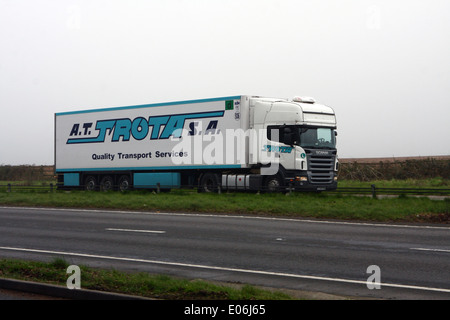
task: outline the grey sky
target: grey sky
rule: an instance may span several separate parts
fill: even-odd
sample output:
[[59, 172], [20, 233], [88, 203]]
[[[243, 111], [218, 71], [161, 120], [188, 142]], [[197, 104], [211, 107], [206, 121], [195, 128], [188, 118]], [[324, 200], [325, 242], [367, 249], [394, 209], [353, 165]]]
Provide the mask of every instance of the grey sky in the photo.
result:
[[288, 98], [298, 95], [313, 96], [319, 102], [333, 107], [337, 113], [339, 154], [340, 158], [450, 155], [450, 2], [446, 0], [335, 0], [293, 1], [277, 0], [208, 0], [62, 1], [0, 0], [0, 164], [53, 164], [54, 112], [207, 98], [246, 94]]

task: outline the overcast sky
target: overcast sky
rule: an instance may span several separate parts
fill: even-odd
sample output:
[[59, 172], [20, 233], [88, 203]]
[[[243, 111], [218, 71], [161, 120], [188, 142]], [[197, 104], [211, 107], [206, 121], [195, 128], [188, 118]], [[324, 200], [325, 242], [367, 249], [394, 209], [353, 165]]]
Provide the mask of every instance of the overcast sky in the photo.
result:
[[334, 107], [338, 122], [338, 151], [340, 158], [450, 155], [450, 1], [446, 0], [272, 0], [170, 0], [84, 1], [0, 0], [0, 164], [54, 164], [54, 113], [68, 111], [239, 95], [256, 95], [285, 98], [297, 95], [312, 96], [319, 102]]

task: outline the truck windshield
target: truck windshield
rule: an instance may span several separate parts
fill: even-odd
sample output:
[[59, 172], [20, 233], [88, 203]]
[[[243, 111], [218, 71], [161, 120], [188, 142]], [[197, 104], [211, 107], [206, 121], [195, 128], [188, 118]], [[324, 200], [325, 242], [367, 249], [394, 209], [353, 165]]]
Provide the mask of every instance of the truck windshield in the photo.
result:
[[299, 137], [299, 141], [296, 143], [303, 148], [329, 148], [334, 149], [336, 146], [335, 134], [334, 129], [330, 128], [323, 128], [303, 127], [298, 128]]
[[297, 145], [303, 148], [313, 148], [320, 149], [324, 148], [335, 149], [336, 145], [335, 132], [334, 128], [320, 127], [314, 127], [283, 125], [284, 126], [275, 125], [267, 127], [267, 138], [272, 141], [281, 142], [288, 145]]

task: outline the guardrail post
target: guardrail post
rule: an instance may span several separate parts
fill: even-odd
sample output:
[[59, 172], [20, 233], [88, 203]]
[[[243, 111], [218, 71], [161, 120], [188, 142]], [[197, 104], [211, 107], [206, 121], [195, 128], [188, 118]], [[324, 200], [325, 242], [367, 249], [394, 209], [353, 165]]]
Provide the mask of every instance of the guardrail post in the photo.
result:
[[157, 193], [160, 193], [160, 183], [157, 183]]
[[7, 186], [8, 186], [7, 192], [11, 192], [11, 185], [9, 182]]
[[53, 183], [50, 183], [50, 192], [53, 192]]
[[372, 184], [371, 186], [372, 194], [372, 198], [376, 198], [376, 188], [375, 184]]

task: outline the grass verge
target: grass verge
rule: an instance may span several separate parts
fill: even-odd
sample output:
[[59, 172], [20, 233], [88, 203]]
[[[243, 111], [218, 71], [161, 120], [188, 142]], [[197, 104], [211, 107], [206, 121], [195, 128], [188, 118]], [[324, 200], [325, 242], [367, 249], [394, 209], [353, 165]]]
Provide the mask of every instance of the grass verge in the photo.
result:
[[[216, 284], [201, 280], [190, 280], [176, 278], [165, 275], [153, 275], [146, 273], [130, 273], [114, 270], [97, 269], [85, 266], [79, 266], [81, 271], [81, 288], [86, 289], [125, 294], [151, 298], [176, 300], [180, 299], [187, 300], [209, 299], [222, 300], [290, 300], [294, 298], [280, 291], [265, 290], [248, 285], [243, 285], [237, 288], [229, 286]], [[66, 271], [69, 264], [63, 259], [57, 258], [49, 262], [26, 261], [13, 259], [0, 259], [0, 277], [4, 278], [45, 283], [63, 286], [65, 287], [68, 275]]]
[[86, 208], [132, 210], [183, 212], [196, 212], [264, 215], [269, 216], [324, 218], [352, 220], [389, 221], [411, 221], [449, 222], [450, 199], [440, 200], [433, 200], [408, 196], [375, 199], [370, 197], [348, 196], [337, 194], [329, 194], [293, 193], [289, 195], [277, 194], [233, 193], [211, 194], [200, 194], [191, 190], [175, 190], [168, 193], [155, 193], [143, 191], [136, 191], [124, 193], [114, 192], [87, 192], [83, 191], [36, 193], [32, 192], [0, 192], [0, 205], [56, 207], [65, 208]]

